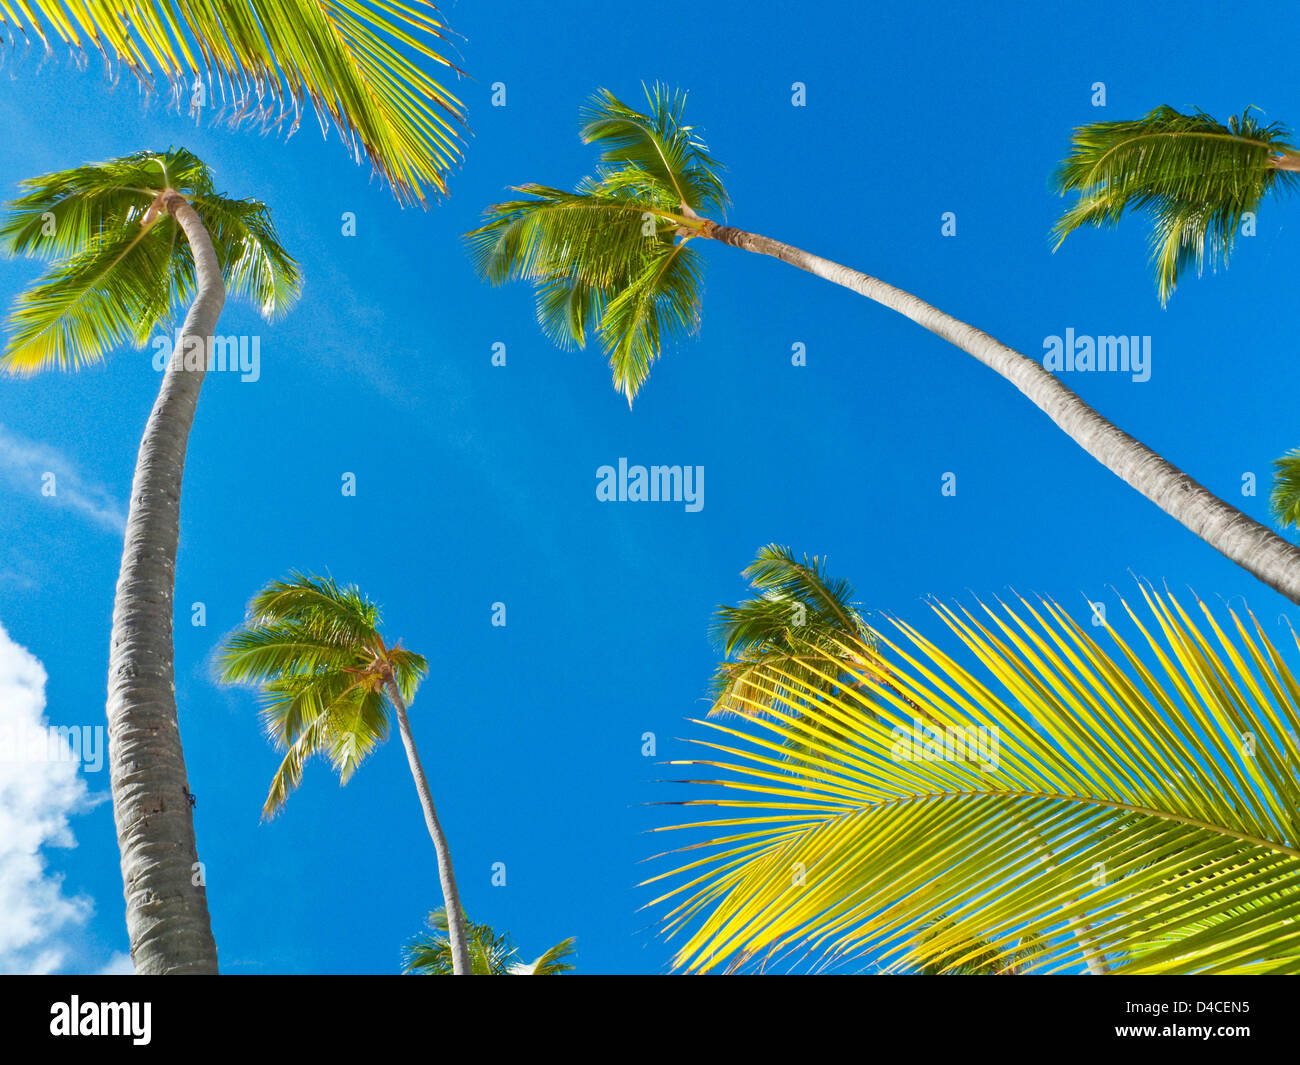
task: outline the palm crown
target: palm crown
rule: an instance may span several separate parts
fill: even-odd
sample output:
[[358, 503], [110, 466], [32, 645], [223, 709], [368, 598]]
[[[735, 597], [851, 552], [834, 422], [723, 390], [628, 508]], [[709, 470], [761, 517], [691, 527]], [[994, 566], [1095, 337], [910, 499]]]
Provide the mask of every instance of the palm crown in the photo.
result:
[[178, 191], [194, 207], [209, 232], [229, 293], [249, 298], [266, 319], [277, 317], [297, 298], [302, 284], [298, 266], [282, 246], [265, 205], [255, 200], [236, 200], [217, 194], [209, 168], [183, 147], [144, 153], [48, 174], [21, 183], [22, 195], [7, 204], [0, 225], [0, 251], [50, 261], [46, 274], [19, 296], [8, 320], [10, 333], [0, 365], [15, 373], [31, 373], [47, 367], [75, 368], [97, 361], [129, 339], [140, 348], [195, 292], [195, 266], [178, 221], [156, 205], [164, 190]]
[[[571, 971], [576, 967], [568, 960], [574, 955], [574, 940], [571, 936], [552, 947], [531, 962], [524, 962], [508, 933], [498, 933], [489, 925], [469, 922], [467, 926], [469, 950], [473, 975], [556, 975]], [[430, 912], [427, 923], [429, 930], [415, 937], [404, 949], [405, 972], [422, 975], [450, 975], [454, 971], [448, 932], [449, 923], [445, 907]]]
[[252, 600], [246, 625], [226, 639], [220, 655], [221, 677], [227, 683], [253, 683], [261, 687], [264, 725], [271, 740], [286, 754], [273, 779], [262, 815], [274, 816], [300, 782], [305, 761], [317, 754], [328, 758], [344, 785], [369, 753], [389, 735], [392, 708], [386, 687], [391, 679], [408, 704], [428, 669], [425, 658], [398, 645], [387, 646], [379, 630], [380, 612], [355, 586], [342, 587], [331, 579], [293, 573], [288, 579], [272, 582]]
[[702, 288], [702, 262], [688, 243], [707, 221], [699, 215], [724, 209], [727, 199], [718, 170], [697, 132], [684, 121], [685, 94], [657, 86], [646, 90], [647, 113], [638, 112], [602, 89], [583, 110], [582, 141], [602, 148], [595, 174], [581, 180], [573, 193], [533, 183], [513, 188], [529, 198], [496, 204], [487, 210], [485, 224], [467, 236], [479, 272], [494, 285], [516, 277], [534, 282], [539, 324], [557, 345], [583, 347], [590, 335], [600, 344], [612, 367], [614, 386], [632, 402], [666, 340], [698, 329]]
[[1246, 212], [1256, 212], [1266, 193], [1295, 189], [1298, 176], [1296, 151], [1286, 140], [1289, 131], [1278, 123], [1263, 125], [1248, 111], [1231, 117], [1226, 127], [1200, 111], [1189, 116], [1163, 105], [1137, 121], [1100, 122], [1075, 130], [1071, 151], [1054, 176], [1058, 192], [1079, 192], [1079, 197], [1054, 225], [1057, 246], [1079, 226], [1113, 227], [1126, 211], [1143, 211], [1152, 218], [1151, 253], [1160, 300], [1165, 304], [1182, 274], [1194, 265], [1199, 273], [1208, 259], [1212, 265], [1227, 259]]
[[0, 6], [0, 26], [15, 26], [25, 40], [38, 39], [49, 52], [53, 37], [84, 56], [93, 47], [108, 63], [114, 58], [149, 90], [160, 72], [177, 104], [187, 92], [192, 114], [200, 111], [209, 92], [231, 125], [249, 124], [293, 134], [308, 102], [317, 110], [323, 134], [332, 121], [351, 155], [368, 160], [391, 184], [400, 202], [427, 203], [426, 186], [444, 194], [447, 174], [460, 162], [463, 106], [422, 68], [425, 60], [459, 74], [438, 49], [449, 34], [429, 0], [392, 4], [379, 0], [132, 0], [119, 4], [89, 4], [65, 0], [34, 0]]
[[[860, 668], [863, 663], [848, 651], [856, 641], [871, 642], [870, 631], [853, 599], [855, 591], [846, 580], [829, 576], [824, 558], [797, 558], [789, 547], [771, 544], [760, 549], [755, 560], [742, 572], [759, 594], [735, 606], [718, 607], [710, 631], [728, 659], [719, 664], [712, 683], [713, 712], [749, 715], [781, 698], [798, 697], [797, 692], [812, 688], [835, 692], [840, 685], [855, 683], [850, 676], [838, 674], [831, 680], [824, 680], [829, 661], [839, 658]], [[773, 665], [798, 682], [770, 689]]]

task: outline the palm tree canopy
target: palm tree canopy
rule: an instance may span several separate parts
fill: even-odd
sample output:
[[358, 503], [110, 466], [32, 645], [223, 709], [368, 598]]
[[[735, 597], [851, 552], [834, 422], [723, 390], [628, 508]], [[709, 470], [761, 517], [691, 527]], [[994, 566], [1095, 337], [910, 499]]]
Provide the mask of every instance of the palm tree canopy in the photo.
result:
[[282, 314], [300, 294], [301, 278], [297, 264], [281, 244], [266, 206], [255, 200], [233, 200], [216, 192], [209, 168], [183, 147], [160, 152], [148, 152], [44, 175], [21, 183], [21, 196], [5, 204], [0, 223], [0, 251], [51, 262], [46, 273], [18, 297], [8, 320], [9, 334], [0, 365], [14, 373], [32, 373], [47, 367], [77, 368], [97, 361], [129, 339], [139, 348], [194, 296], [195, 263], [178, 221], [170, 214], [153, 208], [165, 188], [180, 192], [194, 207], [209, 232], [229, 293], [250, 299], [267, 320]]
[[[497, 934], [489, 925], [467, 922], [472, 975], [556, 975], [575, 970], [569, 959], [575, 954], [575, 940], [570, 937], [553, 946], [532, 962], [522, 961], [508, 933]], [[448, 920], [445, 908], [439, 908], [428, 915], [428, 931], [416, 936], [404, 949], [405, 963], [404, 972], [425, 975], [451, 975], [453, 971], [451, 950], [448, 935]]]
[[219, 654], [221, 681], [230, 684], [256, 684], [262, 692], [262, 720], [269, 737], [285, 756], [273, 779], [262, 815], [274, 816], [300, 782], [304, 763], [315, 754], [328, 758], [344, 785], [369, 753], [388, 737], [392, 708], [386, 685], [391, 674], [405, 703], [411, 702], [428, 666], [424, 658], [397, 645], [387, 646], [379, 632], [380, 612], [355, 586], [341, 586], [331, 579], [298, 573], [271, 583], [252, 600], [245, 625], [225, 639]]
[[391, 185], [400, 202], [426, 203], [426, 187], [445, 194], [447, 176], [461, 158], [462, 104], [424, 70], [425, 62], [459, 73], [437, 49], [450, 36], [434, 5], [425, 0], [394, 4], [381, 0], [135, 0], [112, 4], [88, 4], [66, 0], [34, 0], [30, 3], [0, 4], [0, 25], [16, 28], [25, 40], [37, 39], [50, 51], [53, 38], [85, 57], [93, 49], [109, 63], [115, 59], [149, 89], [160, 74], [177, 105], [188, 91], [194, 114], [209, 94], [232, 125], [256, 124], [263, 130], [296, 130], [308, 101], [316, 109], [323, 134], [331, 121], [355, 159], [365, 158]]
[[[734, 607], [720, 605], [711, 624], [711, 635], [728, 659], [719, 664], [712, 683], [713, 713], [753, 714], [755, 706], [767, 706], [776, 694], [768, 691], [774, 664], [799, 679], [798, 688], [817, 687], [830, 658], [841, 655], [854, 639], [870, 641], [870, 630], [860, 614], [852, 586], [845, 579], [829, 576], [823, 557], [797, 558], [789, 547], [770, 543], [759, 550], [754, 561], [742, 573], [758, 594]], [[804, 651], [809, 644], [819, 648], [810, 661]], [[788, 687], [778, 689], [786, 697], [794, 694]]]
[[1280, 159], [1294, 154], [1286, 128], [1278, 123], [1263, 125], [1247, 110], [1224, 126], [1202, 111], [1187, 115], [1163, 105], [1139, 120], [1094, 123], [1074, 130], [1071, 152], [1058, 169], [1053, 182], [1060, 193], [1076, 192], [1080, 195], [1055, 224], [1056, 247], [1079, 226], [1113, 227], [1127, 210], [1146, 212], [1152, 220], [1151, 253], [1161, 303], [1166, 303], [1182, 273], [1194, 265], [1200, 273], [1208, 256], [1212, 265], [1228, 257], [1246, 212], [1256, 212], [1264, 196], [1274, 190], [1293, 190], [1300, 174], [1277, 165]]
[[[862, 957], [991, 962], [980, 944], [993, 944], [1004, 961], [1036, 936], [1035, 969], [1051, 973], [1080, 965], [1086, 948], [1069, 926], [1084, 919], [1115, 973], [1300, 973], [1300, 682], [1252, 615], [1231, 613], [1224, 627], [1202, 603], [1199, 626], [1176, 599], [1143, 589], [1150, 621], [1123, 605], [1141, 640], [1131, 646], [1106, 622], [1110, 651], [1052, 601], [970, 610], [934, 606], [947, 634], [973, 662], [963, 661], [902, 621], [852, 650], [868, 664], [856, 673], [871, 699], [852, 687], [835, 696], [807, 687], [798, 699], [779, 695], [739, 728], [716, 720], [698, 722], [714, 738], [694, 740], [708, 754], [676, 764], [707, 768], [708, 778], [684, 782], [719, 789], [684, 804], [718, 808], [718, 818], [671, 827], [709, 834], [689, 847], [689, 863], [653, 879], [677, 882], [651, 905], [668, 903], [667, 933], [683, 937], [674, 964], [694, 972], [808, 951], [837, 962]], [[783, 757], [790, 737], [804, 738], [806, 717], [826, 723], [811, 753], [796, 762]], [[799, 681], [773, 666], [769, 692]], [[938, 913], [948, 920], [930, 936], [917, 938]], [[846, 667], [838, 655], [827, 663], [826, 677]]]
[[531, 183], [512, 188], [528, 198], [495, 204], [486, 211], [484, 225], [467, 235], [477, 270], [494, 285], [516, 278], [532, 281], [536, 288], [538, 321], [545, 333], [561, 347], [584, 346], [593, 335], [610, 361], [614, 385], [631, 403], [666, 341], [698, 330], [703, 279], [701, 259], [688, 245], [703, 213], [721, 211], [728, 202], [719, 171], [696, 130], [684, 121], [685, 94], [657, 85], [646, 89], [647, 111], [637, 112], [603, 89], [583, 109], [582, 140], [602, 148], [595, 174], [580, 181], [573, 192]]

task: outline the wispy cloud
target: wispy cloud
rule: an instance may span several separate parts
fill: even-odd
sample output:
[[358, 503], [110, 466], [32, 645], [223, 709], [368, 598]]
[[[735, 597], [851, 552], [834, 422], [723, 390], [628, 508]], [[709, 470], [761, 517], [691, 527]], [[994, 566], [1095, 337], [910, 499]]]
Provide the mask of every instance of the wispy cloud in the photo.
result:
[[120, 534], [125, 531], [126, 515], [123, 505], [103, 488], [82, 479], [70, 461], [56, 449], [24, 438], [12, 432], [0, 422], [0, 478], [16, 490], [53, 504], [70, 507], [100, 527]]
[[47, 869], [44, 848], [77, 846], [68, 819], [98, 804], [72, 757], [23, 758], [19, 753], [48, 743], [48, 721], [45, 714], [47, 674], [40, 660], [14, 641], [0, 624], [0, 733], [5, 747], [0, 752], [0, 973], [47, 973], [61, 969], [79, 948], [76, 939], [95, 909], [91, 898], [67, 895], [61, 877]]

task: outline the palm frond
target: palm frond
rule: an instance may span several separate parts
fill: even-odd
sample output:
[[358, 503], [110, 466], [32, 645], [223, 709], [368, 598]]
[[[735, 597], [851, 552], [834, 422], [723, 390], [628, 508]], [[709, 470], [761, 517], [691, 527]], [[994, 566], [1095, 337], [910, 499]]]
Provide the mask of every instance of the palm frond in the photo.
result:
[[1193, 266], [1201, 273], [1208, 258], [1212, 265], [1227, 259], [1246, 212], [1255, 212], [1268, 192], [1295, 189], [1298, 173], [1276, 166], [1281, 156], [1294, 156], [1295, 150], [1287, 141], [1288, 131], [1280, 123], [1260, 124], [1248, 109], [1224, 126], [1202, 112], [1187, 115], [1163, 105], [1139, 120], [1096, 123], [1075, 129], [1070, 152], [1053, 179], [1059, 193], [1078, 192], [1079, 196], [1053, 227], [1057, 246], [1079, 226], [1114, 227], [1126, 211], [1145, 211], [1152, 219], [1151, 253], [1161, 302], [1166, 303], [1180, 277]]
[[429, 0], [397, 4], [379, 0], [132, 0], [120, 5], [89, 5], [68, 0], [35, 0], [30, 4], [0, 4], [0, 23], [50, 50], [55, 40], [84, 55], [94, 51], [129, 70], [150, 91], [161, 77], [177, 106], [187, 93], [192, 115], [202, 110], [197, 90], [211, 95], [215, 112], [232, 126], [252, 125], [293, 135], [308, 104], [316, 110], [323, 134], [332, 122], [351, 156], [365, 159], [390, 183], [399, 202], [427, 204], [427, 194], [444, 195], [448, 176], [462, 158], [464, 107], [426, 68], [432, 66], [457, 75], [461, 72], [439, 51], [451, 35]]
[[[934, 611], [965, 654], [959, 659], [901, 620], [892, 637], [875, 629], [875, 643], [845, 640], [845, 654], [827, 657], [821, 689], [804, 685], [780, 668], [770, 669], [763, 712], [737, 728], [714, 720], [698, 722], [717, 739], [697, 739], [707, 757], [676, 763], [707, 768], [714, 775], [687, 783], [721, 789], [683, 804], [720, 809], [716, 819], [673, 827], [710, 836], [688, 849], [707, 854], [653, 880], [677, 882], [653, 904], [671, 904], [664, 927], [683, 939], [674, 964], [699, 972], [742, 959], [810, 952], [836, 962], [870, 954], [885, 964], [904, 956], [937, 914], [947, 919], [928, 941], [935, 955], [981, 939], [1005, 956], [1025, 935], [1036, 937], [1035, 971], [1069, 971], [1097, 951], [1116, 973], [1296, 972], [1300, 950], [1300, 683], [1253, 616], [1230, 612], [1227, 630], [1202, 603], [1199, 626], [1174, 597], [1143, 589], [1150, 623], [1124, 604], [1141, 641], [1131, 646], [1107, 623], [1110, 652], [1053, 601], [963, 611], [936, 605]], [[783, 757], [784, 746], [806, 718], [826, 725], [797, 763]], [[860, 684], [829, 695], [824, 686], [846, 667]]]
[[1274, 481], [1271, 494], [1270, 507], [1273, 517], [1284, 525], [1295, 526], [1300, 523], [1300, 449], [1293, 449], [1274, 461]]

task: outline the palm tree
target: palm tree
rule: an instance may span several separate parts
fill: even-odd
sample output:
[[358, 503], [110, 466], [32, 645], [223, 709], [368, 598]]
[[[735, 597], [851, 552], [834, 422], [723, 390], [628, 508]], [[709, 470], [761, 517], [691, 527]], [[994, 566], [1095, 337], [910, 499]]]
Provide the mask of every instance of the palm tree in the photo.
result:
[[[488, 925], [470, 922], [467, 926], [472, 975], [556, 975], [575, 970], [569, 960], [574, 954], [574, 937], [567, 938], [549, 949], [530, 963], [522, 960], [508, 933], [497, 933]], [[425, 975], [450, 975], [454, 971], [446, 910], [440, 907], [428, 915], [428, 931], [416, 936], [404, 950], [406, 962], [404, 972]]]
[[15, 28], [29, 47], [34, 38], [50, 53], [55, 38], [83, 60], [98, 52], [108, 68], [128, 69], [150, 94], [158, 89], [158, 75], [176, 107], [187, 100], [190, 114], [198, 116], [210, 98], [230, 125], [257, 125], [263, 132], [285, 129], [287, 137], [297, 130], [307, 104], [314, 108], [324, 135], [332, 122], [350, 155], [365, 160], [391, 185], [399, 201], [427, 204], [426, 186], [445, 194], [447, 175], [460, 161], [464, 106], [423, 68], [425, 62], [460, 73], [437, 49], [450, 35], [430, 0], [412, 0], [399, 6], [373, 0], [338, 5], [299, 0], [137, 0], [124, 4], [89, 4], [67, 0], [33, 0], [29, 3], [0, 4], [0, 21], [13, 48]]
[[[1230, 612], [1225, 626], [1202, 604], [1199, 626], [1175, 598], [1143, 588], [1150, 620], [1124, 605], [1141, 638], [1132, 645], [1103, 622], [1111, 652], [1052, 601], [970, 610], [934, 605], [953, 654], [902, 620], [849, 648], [869, 665], [856, 673], [872, 700], [850, 687], [834, 698], [804, 686], [798, 699], [779, 696], [739, 727], [708, 719], [703, 758], [674, 762], [706, 769], [687, 805], [718, 807], [718, 818], [660, 829], [707, 833], [688, 847], [688, 864], [650, 880], [676, 882], [651, 904], [669, 904], [666, 932], [684, 937], [673, 964], [691, 972], [807, 951], [839, 963], [870, 953], [878, 960], [968, 960], [974, 943], [993, 944], [997, 958], [978, 950], [983, 963], [1005, 965], [1028, 939], [1038, 971], [1057, 972], [1087, 964], [1091, 941], [1114, 973], [1300, 973], [1300, 681], [1252, 615]], [[816, 756], [791, 762], [779, 753], [808, 717], [825, 723]], [[943, 728], [917, 730], [912, 704], [923, 707]], [[786, 670], [773, 666], [767, 687], [801, 686]], [[845, 667], [836, 655], [822, 672], [828, 678]]]
[[495, 284], [519, 277], [536, 283], [539, 324], [547, 334], [562, 346], [584, 346], [590, 335], [600, 343], [612, 366], [614, 385], [632, 402], [666, 340], [696, 330], [700, 320], [703, 263], [694, 243], [706, 239], [772, 257], [853, 291], [909, 318], [979, 360], [1012, 383], [1094, 458], [1216, 549], [1292, 601], [1300, 604], [1300, 550], [1223, 500], [1096, 412], [1036, 361], [907, 293], [878, 279], [764, 236], [721, 224], [705, 215], [722, 211], [728, 201], [717, 167], [694, 129], [684, 122], [684, 96], [657, 87], [647, 93], [648, 113], [639, 113], [602, 89], [584, 111], [583, 140], [603, 148], [595, 176], [583, 179], [573, 192], [531, 183], [514, 188], [526, 197], [489, 207], [485, 224], [467, 236], [481, 276]]
[[1294, 191], [1300, 183], [1300, 152], [1286, 142], [1290, 132], [1280, 123], [1261, 125], [1248, 109], [1224, 126], [1205, 113], [1184, 114], [1163, 105], [1139, 120], [1095, 123], [1075, 129], [1070, 153], [1053, 178], [1058, 192], [1080, 194], [1053, 227], [1057, 247], [1079, 227], [1114, 228], [1128, 211], [1144, 212], [1152, 219], [1151, 254], [1161, 305], [1166, 304], [1181, 275], [1194, 264], [1199, 275], [1207, 260], [1226, 263], [1246, 214], [1257, 212], [1266, 194]]
[[[1075, 129], [1071, 151], [1054, 176], [1057, 191], [1079, 195], [1054, 226], [1057, 247], [1079, 227], [1114, 228], [1130, 210], [1146, 214], [1151, 220], [1151, 257], [1161, 304], [1166, 305], [1181, 276], [1194, 264], [1199, 276], [1208, 258], [1211, 265], [1227, 262], [1246, 215], [1257, 213], [1267, 195], [1293, 192], [1300, 184], [1300, 152], [1288, 142], [1289, 132], [1281, 123], [1261, 125], [1248, 108], [1239, 116], [1230, 116], [1226, 127], [1200, 111], [1188, 116], [1163, 105], [1139, 120], [1096, 123]], [[1300, 449], [1278, 458], [1270, 511], [1282, 524], [1294, 526], [1300, 518]]]
[[273, 778], [262, 816], [274, 817], [300, 782], [304, 763], [315, 754], [328, 758], [345, 785], [365, 757], [389, 735], [390, 716], [395, 716], [435, 853], [445, 906], [450, 916], [450, 949], [456, 974], [472, 974], [468, 931], [457, 888], [447, 839], [440, 823], [410, 727], [407, 707], [427, 669], [425, 658], [396, 644], [389, 646], [380, 634], [380, 610], [353, 586], [342, 587], [331, 579], [295, 573], [264, 588], [251, 602], [247, 623], [225, 640], [221, 653], [221, 674], [225, 683], [259, 685], [263, 695], [263, 720], [269, 737], [286, 754]]
[[156, 328], [165, 331], [177, 306], [190, 300], [138, 453], [113, 613], [107, 703], [112, 791], [127, 905], [127, 921], [134, 964], [140, 973], [213, 972], [217, 963], [202, 877], [195, 875], [197, 855], [173, 684], [173, 600], [181, 489], [187, 442], [221, 310], [228, 294], [248, 297], [267, 320], [279, 315], [296, 299], [301, 285], [297, 266], [281, 245], [264, 203], [228, 198], [216, 192], [208, 167], [185, 149], [169, 149], [79, 167], [28, 180], [0, 219], [0, 246], [6, 253], [54, 260], [46, 274], [16, 300], [0, 368], [24, 375], [52, 367], [77, 368], [97, 361], [129, 339], [141, 347]]

